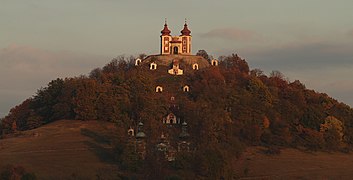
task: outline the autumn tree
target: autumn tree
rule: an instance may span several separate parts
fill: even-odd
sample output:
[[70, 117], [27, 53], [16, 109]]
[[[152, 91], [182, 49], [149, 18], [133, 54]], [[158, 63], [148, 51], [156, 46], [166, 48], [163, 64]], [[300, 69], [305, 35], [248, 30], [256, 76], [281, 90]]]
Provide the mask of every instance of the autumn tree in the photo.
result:
[[59, 96], [61, 95], [64, 84], [64, 80], [59, 78], [55, 80], [54, 80], [49, 83], [47, 87], [38, 90], [36, 95], [33, 99], [33, 103], [31, 103], [31, 109], [35, 109], [35, 113], [42, 117], [42, 119], [46, 122], [44, 123], [50, 122], [54, 120], [58, 120], [53, 117], [54, 113], [54, 111], [53, 106], [57, 104], [59, 100]]
[[84, 120], [96, 120], [97, 118], [96, 104], [98, 92], [98, 85], [96, 81], [91, 79], [88, 79], [84, 77], [82, 77], [76, 80], [76, 87], [74, 93], [73, 99], [73, 103], [75, 115], [75, 119]]
[[344, 131], [343, 127], [343, 123], [339, 120], [333, 116], [330, 116], [326, 117], [324, 122], [320, 127], [320, 132], [324, 134], [325, 142], [326, 140], [326, 145], [328, 149], [335, 149], [339, 148], [343, 140]]

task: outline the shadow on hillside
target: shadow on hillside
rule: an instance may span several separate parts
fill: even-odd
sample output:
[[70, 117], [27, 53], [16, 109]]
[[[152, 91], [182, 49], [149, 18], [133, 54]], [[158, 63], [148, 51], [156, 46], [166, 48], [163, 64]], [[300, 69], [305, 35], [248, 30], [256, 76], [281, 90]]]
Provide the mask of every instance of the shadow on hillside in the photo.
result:
[[110, 139], [111, 138], [105, 135], [102, 135], [88, 129], [83, 128], [82, 130], [81, 128], [81, 134], [88, 137], [92, 138], [95, 142], [102, 144], [109, 144], [111, 143]]
[[117, 163], [114, 160], [114, 154], [113, 149], [111, 146], [111, 142], [110, 137], [103, 135], [101, 135], [95, 132], [88, 129], [81, 129], [81, 134], [88, 137], [92, 139], [94, 141], [88, 141], [84, 142], [89, 148], [92, 152], [94, 152], [97, 157], [103, 162], [113, 164]]

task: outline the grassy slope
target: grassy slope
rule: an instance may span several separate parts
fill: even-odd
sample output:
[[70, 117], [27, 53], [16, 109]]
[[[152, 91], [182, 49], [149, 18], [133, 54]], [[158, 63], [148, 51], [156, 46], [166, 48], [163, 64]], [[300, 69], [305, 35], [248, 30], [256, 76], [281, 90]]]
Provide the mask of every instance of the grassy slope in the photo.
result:
[[266, 148], [260, 147], [252, 147], [247, 149], [239, 161], [235, 162], [237, 168], [236, 171], [238, 175], [241, 175], [242, 179], [352, 179], [353, 175], [353, 154], [348, 154], [337, 152], [333, 153], [323, 152], [307, 152], [294, 149], [283, 149], [280, 155], [265, 155], [262, 151]]
[[41, 179], [66, 179], [75, 177], [79, 179], [91, 179], [100, 176], [116, 176], [117, 170], [117, 166], [113, 163], [110, 151], [112, 150], [109, 140], [113, 135], [115, 128], [113, 124], [105, 122], [89, 121], [64, 120], [43, 126], [37, 129], [24, 132], [16, 137], [0, 140], [0, 167], [9, 164], [23, 165], [27, 171], [34, 172]]

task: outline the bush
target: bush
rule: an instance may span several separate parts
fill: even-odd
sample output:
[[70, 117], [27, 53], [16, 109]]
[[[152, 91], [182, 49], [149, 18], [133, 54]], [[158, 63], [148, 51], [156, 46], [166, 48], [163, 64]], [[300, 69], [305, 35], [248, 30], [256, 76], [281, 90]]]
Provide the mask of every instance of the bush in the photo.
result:
[[26, 172], [24, 167], [17, 165], [18, 166], [12, 165], [8, 165], [2, 168], [3, 169], [0, 174], [0, 179], [3, 180], [15, 180], [19, 179], [24, 180], [35, 180], [37, 179], [35, 174], [34, 173], [30, 173]]

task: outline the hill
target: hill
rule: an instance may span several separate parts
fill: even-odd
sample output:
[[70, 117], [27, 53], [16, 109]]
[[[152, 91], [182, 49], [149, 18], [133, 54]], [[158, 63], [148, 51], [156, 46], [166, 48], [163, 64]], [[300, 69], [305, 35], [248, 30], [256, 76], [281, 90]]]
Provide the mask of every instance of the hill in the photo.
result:
[[236, 54], [220, 57], [219, 60], [211, 59], [205, 56], [179, 55], [162, 55], [137, 58], [120, 56], [103, 67], [92, 70], [89, 76], [84, 76], [53, 80], [44, 88], [39, 89], [37, 94], [12, 109], [2, 121], [0, 128], [4, 137], [14, 133], [37, 128], [61, 119], [84, 120], [96, 120], [102, 123], [110, 122], [116, 125], [116, 136], [108, 139], [114, 143], [111, 160], [118, 165], [120, 171], [137, 177], [141, 176], [147, 179], [165, 178], [194, 179], [215, 179], [222, 178], [229, 179], [240, 176], [233, 170], [237, 167], [233, 162], [238, 161], [245, 148], [253, 146], [265, 146], [277, 153], [277, 148], [294, 148], [315, 151], [350, 151], [353, 143], [353, 111], [351, 107], [339, 102], [325, 94], [308, 89], [298, 80], [290, 82], [278, 71], [274, 71], [268, 76], [258, 69], [250, 69], [246, 61]]
[[115, 131], [117, 130], [113, 123], [92, 121], [64, 120], [60, 120], [33, 130], [25, 131], [18, 133], [13, 137], [0, 140], [0, 168], [8, 164], [20, 165], [30, 172], [34, 172], [39, 179], [91, 179], [94, 177], [100, 177], [104, 179], [117, 179], [118, 176], [117, 165], [111, 160], [115, 158], [112, 154], [113, 145], [111, 141], [116, 135]]

